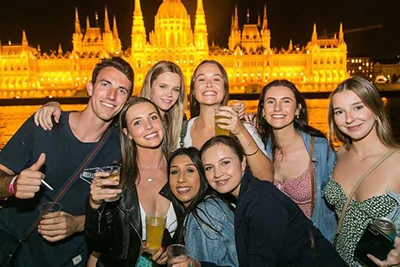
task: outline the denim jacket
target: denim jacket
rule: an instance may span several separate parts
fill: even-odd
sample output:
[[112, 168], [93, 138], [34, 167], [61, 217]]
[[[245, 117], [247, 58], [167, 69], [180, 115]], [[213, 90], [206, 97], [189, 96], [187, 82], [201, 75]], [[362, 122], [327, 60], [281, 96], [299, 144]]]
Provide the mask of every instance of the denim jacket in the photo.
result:
[[[337, 221], [334, 210], [328, 207], [323, 195], [323, 191], [329, 179], [329, 176], [333, 168], [336, 161], [336, 154], [332, 148], [328, 143], [327, 139], [319, 137], [315, 137], [314, 140], [315, 143], [314, 148], [314, 152], [312, 160], [314, 165], [316, 186], [316, 202], [311, 219], [313, 222], [314, 226], [320, 230], [326, 239], [328, 239], [332, 244], [334, 237], [337, 226]], [[311, 143], [311, 135], [301, 131], [301, 135], [305, 146], [310, 155]], [[272, 145], [269, 139], [266, 145], [266, 150], [270, 158], [272, 158]]]
[[387, 194], [393, 198], [394, 199], [395, 199], [398, 204], [394, 210], [387, 215], [387, 219], [388, 218], [395, 224], [397, 231], [397, 235], [400, 235], [400, 193], [397, 193], [387, 190]]
[[[199, 261], [211, 262], [219, 266], [239, 266], [235, 244], [234, 221], [234, 215], [227, 205], [221, 199], [214, 197], [206, 197], [197, 207], [197, 213], [199, 217], [207, 223], [202, 222], [194, 217], [193, 212], [188, 215], [185, 223], [186, 227], [185, 232], [185, 244], [191, 257]], [[207, 224], [209, 224], [217, 231], [212, 230]]]

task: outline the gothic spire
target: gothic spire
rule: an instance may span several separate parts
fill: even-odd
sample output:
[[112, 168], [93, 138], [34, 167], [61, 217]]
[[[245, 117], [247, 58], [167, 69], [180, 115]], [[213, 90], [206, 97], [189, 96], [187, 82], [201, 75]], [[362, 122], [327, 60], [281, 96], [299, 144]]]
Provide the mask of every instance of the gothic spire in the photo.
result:
[[80, 34], [81, 34], [81, 29], [79, 19], [78, 13], [78, 9], [79, 8], [75, 7], [75, 33]]
[[239, 28], [238, 13], [237, 6], [235, 6], [235, 10], [234, 21], [234, 30], [237, 30], [235, 31], [239, 30]]
[[104, 26], [104, 30], [106, 33], [110, 33], [111, 32], [109, 20], [108, 15], [107, 5], [105, 8], [105, 13]]
[[311, 40], [314, 42], [316, 42], [318, 38], [317, 35], [317, 31], [315, 22], [313, 26], [313, 31]]
[[90, 23], [88, 15], [86, 18], [86, 29], [90, 28]]
[[25, 30], [23, 30], [22, 35], [22, 46], [26, 48], [28, 47], [28, 41], [26, 35]]
[[114, 14], [113, 19], [113, 37], [117, 39], [118, 38], [119, 38], [117, 27], [116, 17]]
[[204, 14], [203, 4], [203, 0], [197, 0], [197, 5], [196, 14]]
[[140, 0], [135, 0], [134, 12], [134, 16], [142, 16], [141, 6], [140, 4]]
[[342, 23], [340, 23], [339, 36], [339, 42], [343, 42], [344, 40], [344, 36]]
[[267, 8], [265, 4], [264, 6], [264, 10], [263, 19], [262, 30], [267, 30], [268, 28], [267, 12]]

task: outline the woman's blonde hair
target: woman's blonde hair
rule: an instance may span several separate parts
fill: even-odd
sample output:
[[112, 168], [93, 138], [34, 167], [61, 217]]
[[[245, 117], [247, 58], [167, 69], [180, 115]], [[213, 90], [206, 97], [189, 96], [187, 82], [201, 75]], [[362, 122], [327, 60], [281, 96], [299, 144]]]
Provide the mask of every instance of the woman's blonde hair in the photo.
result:
[[379, 139], [385, 146], [393, 148], [398, 148], [400, 147], [399, 143], [395, 139], [390, 124], [389, 117], [386, 111], [378, 90], [374, 85], [365, 79], [360, 77], [355, 76], [345, 80], [337, 86], [337, 88], [330, 94], [329, 101], [328, 115], [329, 131], [329, 139], [332, 144], [337, 140], [343, 143], [347, 151], [349, 149], [352, 143], [352, 139], [340, 131], [334, 121], [333, 101], [333, 96], [338, 93], [348, 90], [354, 92], [371, 112], [376, 116], [376, 132]]
[[184, 77], [182, 71], [179, 66], [172, 62], [168, 61], [159, 61], [150, 68], [146, 75], [143, 85], [139, 94], [139, 96], [152, 100], [152, 86], [154, 81], [162, 74], [167, 72], [176, 73], [181, 78], [179, 96], [175, 104], [171, 108], [170, 110], [166, 111], [163, 120], [166, 126], [167, 130], [167, 135], [169, 147], [168, 146], [168, 151], [171, 152], [178, 148], [179, 141], [185, 109], [186, 109], [187, 97], [185, 88], [185, 84]]

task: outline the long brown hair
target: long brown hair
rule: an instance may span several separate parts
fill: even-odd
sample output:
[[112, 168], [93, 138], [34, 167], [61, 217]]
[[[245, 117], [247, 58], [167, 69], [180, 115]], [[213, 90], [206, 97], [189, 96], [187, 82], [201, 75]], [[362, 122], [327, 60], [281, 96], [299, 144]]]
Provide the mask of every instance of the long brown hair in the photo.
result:
[[[294, 96], [296, 102], [296, 106], [300, 105], [301, 107], [297, 118], [294, 119], [293, 124], [294, 127], [297, 132], [304, 132], [309, 134], [313, 136], [319, 137], [326, 138], [323, 133], [308, 124], [308, 114], [307, 105], [304, 97], [302, 94], [293, 83], [287, 80], [281, 79], [283, 80], [274, 80], [266, 85], [261, 91], [257, 111], [257, 119], [260, 126], [258, 131], [265, 145], [271, 139], [272, 150], [275, 151], [275, 149], [281, 150], [281, 148], [278, 143], [272, 127], [266, 120], [263, 115], [265, 96], [268, 90], [273, 87], [281, 86], [290, 89]], [[273, 153], [273, 158], [275, 157], [275, 153]]]
[[347, 151], [349, 150], [352, 143], [352, 139], [340, 131], [334, 121], [333, 101], [333, 96], [338, 93], [348, 90], [354, 92], [372, 113], [377, 117], [375, 126], [377, 135], [379, 139], [385, 146], [393, 148], [400, 148], [400, 144], [395, 139], [390, 124], [389, 117], [385, 109], [384, 104], [376, 87], [371, 83], [365, 79], [360, 77], [355, 76], [345, 80], [337, 86], [337, 88], [330, 94], [329, 101], [328, 115], [329, 131], [329, 139], [332, 144], [337, 140], [343, 143]]
[[[121, 178], [121, 184], [125, 187], [134, 187], [137, 179], [139, 178], [138, 157], [137, 145], [134, 140], [129, 138], [123, 131], [123, 129], [128, 129], [127, 118], [126, 118], [128, 110], [137, 104], [142, 103], [149, 103], [154, 106], [155, 110], [161, 119], [161, 116], [158, 107], [154, 103], [147, 99], [142, 97], [136, 97], [129, 100], [123, 108], [120, 115], [120, 140], [122, 159], [122, 164], [123, 168]], [[164, 134], [162, 144], [161, 144], [164, 155], [166, 157], [168, 153], [168, 140], [165, 126], [163, 123], [163, 130]]]
[[170, 153], [178, 147], [179, 138], [181, 130], [184, 113], [186, 108], [187, 98], [185, 86], [184, 76], [179, 66], [174, 63], [170, 61], [160, 61], [151, 67], [147, 73], [142, 87], [139, 95], [152, 101], [152, 92], [151, 88], [155, 80], [162, 74], [167, 72], [176, 73], [180, 78], [180, 89], [179, 96], [175, 104], [171, 108], [170, 110], [166, 111], [163, 121], [167, 128], [169, 145], [168, 149]]
[[212, 60], [204, 60], [197, 66], [193, 73], [191, 78], [190, 89], [190, 110], [191, 118], [198, 116], [200, 112], [198, 100], [195, 97], [195, 86], [196, 74], [199, 68], [200, 67], [205, 64], [211, 64], [216, 65], [219, 69], [222, 75], [224, 87], [224, 97], [222, 101], [222, 106], [226, 106], [229, 100], [229, 83], [228, 76], [225, 69], [224, 68], [218, 61]]

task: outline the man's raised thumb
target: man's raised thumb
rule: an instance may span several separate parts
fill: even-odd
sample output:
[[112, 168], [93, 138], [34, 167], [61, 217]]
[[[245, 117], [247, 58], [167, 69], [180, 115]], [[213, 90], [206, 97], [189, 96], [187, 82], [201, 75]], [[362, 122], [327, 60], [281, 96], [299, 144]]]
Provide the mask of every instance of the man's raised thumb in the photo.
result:
[[41, 153], [38, 159], [29, 169], [33, 171], [38, 171], [42, 166], [45, 162], [46, 158], [46, 154], [45, 153]]

